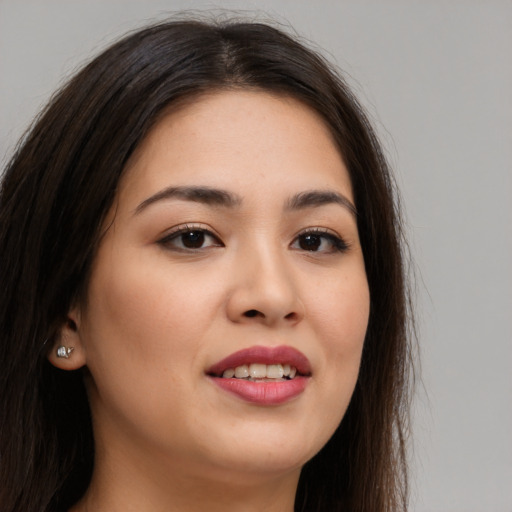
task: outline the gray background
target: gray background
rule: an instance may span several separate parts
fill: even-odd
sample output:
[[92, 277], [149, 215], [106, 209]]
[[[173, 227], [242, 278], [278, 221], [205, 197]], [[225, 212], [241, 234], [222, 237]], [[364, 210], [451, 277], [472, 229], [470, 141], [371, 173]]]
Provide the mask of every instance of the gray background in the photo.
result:
[[316, 42], [345, 70], [376, 123], [403, 190], [413, 253], [418, 267], [417, 299], [422, 357], [422, 385], [418, 391], [414, 418], [413, 485], [413, 510], [420, 512], [512, 512], [512, 274], [511, 270], [512, 82], [512, 1], [355, 1], [227, 1], [214, 4], [199, 1], [145, 0], [0, 0], [0, 157], [4, 164], [18, 137], [47, 98], [74, 68], [117, 36], [147, 20], [163, 17], [173, 9], [215, 7], [263, 11], [282, 21], [291, 23], [299, 33]]

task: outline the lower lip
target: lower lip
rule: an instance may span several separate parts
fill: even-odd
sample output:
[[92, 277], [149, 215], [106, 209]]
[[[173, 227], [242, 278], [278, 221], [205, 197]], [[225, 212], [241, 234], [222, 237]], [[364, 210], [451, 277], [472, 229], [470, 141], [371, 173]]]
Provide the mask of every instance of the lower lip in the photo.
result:
[[262, 405], [277, 405], [285, 403], [293, 399], [299, 395], [304, 391], [308, 381], [308, 377], [298, 376], [293, 379], [289, 380], [266, 382], [256, 382], [247, 380], [232, 378], [222, 378], [212, 377], [213, 382], [222, 389], [238, 397], [247, 402]]

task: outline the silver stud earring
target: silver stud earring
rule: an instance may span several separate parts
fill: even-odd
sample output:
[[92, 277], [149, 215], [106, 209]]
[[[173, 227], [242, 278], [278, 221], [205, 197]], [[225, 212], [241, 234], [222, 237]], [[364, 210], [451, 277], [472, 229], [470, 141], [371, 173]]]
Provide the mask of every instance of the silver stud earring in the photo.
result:
[[72, 352], [73, 352], [74, 348], [75, 347], [71, 347], [59, 346], [57, 350], [57, 357], [62, 358], [66, 358], [67, 360]]

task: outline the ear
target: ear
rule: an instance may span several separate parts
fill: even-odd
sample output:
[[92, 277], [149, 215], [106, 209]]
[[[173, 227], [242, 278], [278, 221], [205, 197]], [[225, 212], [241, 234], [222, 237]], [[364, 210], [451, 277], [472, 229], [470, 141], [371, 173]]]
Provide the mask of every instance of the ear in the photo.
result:
[[75, 370], [81, 368], [86, 364], [85, 349], [80, 333], [80, 313], [78, 307], [71, 309], [65, 321], [59, 330], [52, 347], [47, 357], [50, 363], [56, 367], [63, 370]]

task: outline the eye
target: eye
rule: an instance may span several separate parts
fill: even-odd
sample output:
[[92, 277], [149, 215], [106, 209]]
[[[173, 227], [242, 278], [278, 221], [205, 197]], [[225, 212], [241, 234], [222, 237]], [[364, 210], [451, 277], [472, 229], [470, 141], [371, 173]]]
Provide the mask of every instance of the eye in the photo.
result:
[[345, 252], [348, 248], [348, 244], [340, 237], [329, 231], [318, 229], [313, 229], [300, 233], [291, 245], [292, 248], [304, 251], [311, 252], [331, 253], [338, 252]]
[[209, 248], [210, 247], [222, 247], [223, 245], [219, 238], [214, 235], [210, 231], [200, 227], [190, 226], [187, 225], [177, 228], [163, 238], [158, 243], [170, 249], [181, 251], [192, 251]]

